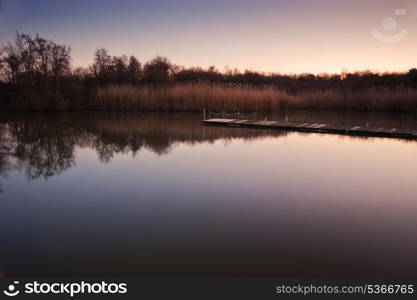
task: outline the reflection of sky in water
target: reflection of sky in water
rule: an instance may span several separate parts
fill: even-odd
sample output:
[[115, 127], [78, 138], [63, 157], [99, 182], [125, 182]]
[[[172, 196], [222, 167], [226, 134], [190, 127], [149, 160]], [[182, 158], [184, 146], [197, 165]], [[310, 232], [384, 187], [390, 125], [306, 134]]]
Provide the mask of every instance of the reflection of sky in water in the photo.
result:
[[417, 187], [415, 183], [417, 143], [386, 139], [365, 139], [327, 135], [291, 133], [281, 137], [269, 137], [246, 141], [238, 139], [192, 144], [177, 143], [168, 154], [158, 155], [148, 149], [142, 149], [134, 157], [129, 153], [115, 154], [110, 162], [101, 164], [95, 151], [89, 148], [76, 147], [74, 166], [57, 176], [27, 182], [23, 173], [14, 169], [3, 182], [4, 193], [0, 197], [0, 230], [2, 263], [6, 271], [16, 275], [87, 274], [99, 275], [176, 274], [328, 275], [415, 276], [417, 243], [416, 239]]

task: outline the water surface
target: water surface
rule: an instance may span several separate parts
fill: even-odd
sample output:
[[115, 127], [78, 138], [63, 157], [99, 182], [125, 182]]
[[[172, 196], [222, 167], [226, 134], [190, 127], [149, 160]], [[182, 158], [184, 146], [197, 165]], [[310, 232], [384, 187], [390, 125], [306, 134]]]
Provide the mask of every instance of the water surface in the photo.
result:
[[[189, 114], [88, 113], [38, 114], [2, 115], [0, 125], [0, 274], [7, 276], [167, 276], [330, 276], [415, 277], [417, 273], [417, 183], [417, 142], [394, 139], [352, 137], [333, 135], [293, 133], [278, 131], [200, 126], [200, 115]], [[417, 128], [415, 115], [401, 115], [312, 112], [292, 112], [289, 120], [338, 124]], [[269, 119], [280, 119], [284, 115], [267, 115]]]

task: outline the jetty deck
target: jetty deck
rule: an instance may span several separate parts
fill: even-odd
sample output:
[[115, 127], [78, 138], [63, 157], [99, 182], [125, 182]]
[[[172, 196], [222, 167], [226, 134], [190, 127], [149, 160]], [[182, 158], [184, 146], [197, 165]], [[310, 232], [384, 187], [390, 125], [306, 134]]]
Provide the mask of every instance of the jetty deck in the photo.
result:
[[279, 130], [292, 131], [316, 133], [321, 133], [336, 134], [357, 136], [376, 137], [381, 137], [396, 138], [417, 140], [417, 130], [393, 128], [374, 127], [362, 126], [352, 126], [334, 125], [322, 123], [300, 123], [276, 121], [262, 121], [248, 120], [228, 119], [219, 118], [215, 119], [206, 119], [202, 121], [203, 125], [212, 126], [240, 127], [247, 128], [272, 129]]

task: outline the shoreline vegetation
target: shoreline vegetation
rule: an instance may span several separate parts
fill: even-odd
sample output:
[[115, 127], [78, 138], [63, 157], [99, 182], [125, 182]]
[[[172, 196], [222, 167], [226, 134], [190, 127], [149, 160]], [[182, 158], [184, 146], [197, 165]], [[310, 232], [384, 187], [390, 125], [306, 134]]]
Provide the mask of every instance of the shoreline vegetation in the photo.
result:
[[199, 83], [180, 83], [173, 85], [156, 87], [152, 86], [112, 85], [97, 88], [91, 100], [91, 108], [95, 110], [135, 110], [158, 111], [200, 111], [202, 107], [215, 111], [239, 111], [243, 112], [260, 111], [281, 111], [289, 109], [351, 110], [356, 111], [417, 112], [417, 89], [405, 88], [393, 90], [371, 88], [357, 91], [329, 90], [305, 91], [294, 94], [273, 87], [233, 86], [226, 86], [221, 84]]
[[200, 111], [204, 107], [209, 110], [218, 111], [240, 111], [244, 112], [259, 111], [281, 111], [291, 109], [316, 109], [402, 112], [417, 112], [417, 68], [403, 73], [374, 73], [370, 71], [350, 73], [316, 75], [312, 74], [286, 75], [275, 73], [261, 73], [249, 70], [242, 71], [227, 69], [222, 73], [213, 66], [206, 69], [197, 67], [187, 68], [172, 64], [167, 58], [158, 56], [143, 65], [135, 56], [111, 56], [106, 49], [95, 50], [93, 63], [88, 68], [72, 68], [71, 63], [70, 48], [40, 37], [17, 33], [15, 41], [0, 47], [0, 110], [35, 111], [111, 110], [166, 111]]

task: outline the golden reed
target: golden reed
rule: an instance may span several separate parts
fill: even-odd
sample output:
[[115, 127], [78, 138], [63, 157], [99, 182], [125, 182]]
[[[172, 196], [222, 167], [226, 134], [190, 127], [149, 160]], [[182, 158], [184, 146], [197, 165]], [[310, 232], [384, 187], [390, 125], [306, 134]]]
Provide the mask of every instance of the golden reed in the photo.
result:
[[408, 88], [394, 90], [380, 89], [371, 89], [363, 91], [325, 90], [291, 94], [273, 87], [262, 87], [201, 83], [183, 83], [185, 84], [162, 85], [158, 86], [152, 85], [139, 86], [127, 85], [111, 85], [104, 87], [99, 87], [93, 94], [91, 101], [91, 108], [101, 110], [149, 110], [172, 111], [199, 111], [204, 107], [211, 110], [222, 111], [276, 111], [286, 109], [337, 109], [360, 110], [401, 111], [417, 111], [417, 90]]

